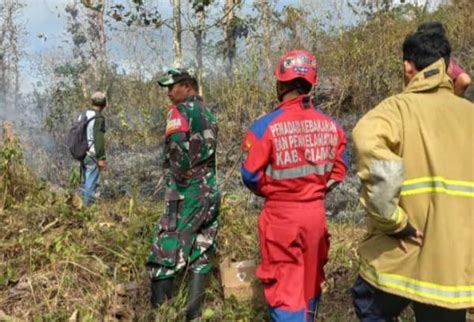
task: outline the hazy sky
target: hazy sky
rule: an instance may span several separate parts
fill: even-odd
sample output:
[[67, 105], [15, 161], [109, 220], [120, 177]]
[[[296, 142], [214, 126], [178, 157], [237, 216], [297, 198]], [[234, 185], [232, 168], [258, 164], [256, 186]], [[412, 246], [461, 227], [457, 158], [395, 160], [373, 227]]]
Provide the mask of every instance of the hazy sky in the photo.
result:
[[[21, 62], [21, 67], [23, 72], [22, 85], [23, 93], [32, 90], [32, 84], [36, 82], [38, 77], [35, 72], [35, 66], [43, 55], [50, 53], [68, 51], [70, 45], [65, 42], [70, 40], [70, 35], [66, 32], [67, 18], [64, 10], [67, 4], [72, 3], [74, 0], [21, 0], [25, 5], [19, 19], [24, 28], [23, 42], [24, 56]], [[286, 5], [301, 5], [314, 14], [319, 14], [322, 21], [335, 24], [354, 24], [356, 19], [346, 4], [347, 0], [279, 0], [274, 2], [279, 10]], [[127, 55], [123, 55], [123, 32], [108, 32], [108, 44], [109, 58], [119, 66], [126, 68], [129, 63]], [[157, 7], [163, 18], [171, 18], [172, 8], [169, 0], [144, 0]], [[164, 30], [156, 40], [169, 42], [170, 30]], [[245, 0], [243, 9], [244, 13], [250, 13], [253, 1]], [[429, 1], [432, 6], [444, 0], [410, 0], [419, 4]], [[222, 10], [224, 0], [217, 0], [214, 11]], [[341, 15], [338, 19], [334, 13], [338, 5], [341, 9]], [[127, 0], [109, 0], [109, 3], [127, 3]], [[158, 63], [167, 64], [166, 60]]]
[[[22, 10], [19, 20], [24, 28], [23, 42], [24, 56], [21, 63], [23, 73], [22, 86], [23, 92], [31, 91], [31, 84], [37, 81], [35, 67], [40, 59], [45, 55], [61, 52], [68, 52], [70, 45], [66, 42], [71, 40], [66, 30], [67, 24], [67, 15], [64, 10], [67, 4], [73, 3], [73, 0], [21, 0], [25, 6]], [[108, 39], [107, 45], [110, 59], [119, 66], [126, 68], [129, 63], [127, 55], [123, 54], [123, 41], [124, 33], [116, 32], [107, 32]], [[332, 10], [332, 6], [335, 2], [342, 3], [346, 0], [279, 0], [274, 2], [279, 10], [286, 5], [295, 5], [302, 4], [309, 10], [315, 12], [326, 12], [321, 19], [326, 19], [325, 15]], [[157, 7], [163, 18], [170, 18], [172, 14], [172, 8], [169, 0], [144, 0]], [[224, 0], [216, 0], [214, 6], [214, 13], [216, 14], [223, 11]], [[154, 39], [158, 41], [166, 41], [170, 44], [169, 38], [171, 35], [169, 29], [165, 28], [161, 33], [162, 39]], [[243, 13], [250, 13], [253, 1], [246, 0], [242, 9]], [[349, 11], [347, 7], [343, 13], [346, 23], [351, 19]], [[127, 0], [109, 0], [108, 3], [127, 3]], [[192, 46], [184, 44], [183, 49], [186, 56], [186, 48]], [[166, 53], [166, 48], [161, 49]], [[166, 64], [166, 60], [160, 63]], [[169, 51], [171, 56], [171, 47]], [[189, 2], [183, 1], [184, 4]]]

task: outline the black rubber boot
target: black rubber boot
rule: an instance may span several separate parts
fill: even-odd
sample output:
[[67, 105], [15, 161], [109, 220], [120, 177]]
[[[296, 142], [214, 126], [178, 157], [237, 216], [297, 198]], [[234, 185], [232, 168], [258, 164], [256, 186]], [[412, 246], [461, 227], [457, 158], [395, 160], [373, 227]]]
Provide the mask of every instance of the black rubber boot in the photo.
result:
[[153, 308], [157, 308], [167, 300], [171, 299], [173, 291], [173, 284], [174, 278], [166, 278], [168, 279], [152, 280], [151, 283], [151, 303]]
[[201, 312], [202, 304], [204, 297], [205, 293], [205, 289], [210, 273], [205, 274], [191, 273], [188, 296], [187, 300], [186, 315], [186, 320], [191, 321], [201, 317]]

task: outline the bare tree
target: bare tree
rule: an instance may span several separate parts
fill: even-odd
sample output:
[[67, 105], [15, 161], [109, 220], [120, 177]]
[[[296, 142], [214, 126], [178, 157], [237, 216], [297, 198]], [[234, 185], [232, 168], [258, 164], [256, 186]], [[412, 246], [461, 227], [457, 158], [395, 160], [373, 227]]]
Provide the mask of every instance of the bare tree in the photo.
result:
[[192, 4], [195, 13], [197, 24], [197, 26], [191, 28], [193, 31], [196, 43], [196, 54], [197, 72], [196, 74], [199, 85], [199, 94], [202, 95], [203, 93], [203, 51], [204, 41], [206, 34], [206, 8], [210, 5], [212, 0], [194, 0]]
[[226, 63], [226, 72], [227, 76], [231, 79], [233, 78], [233, 66], [234, 60], [236, 53], [236, 41], [234, 19], [234, 9], [238, 1], [239, 0], [226, 0], [224, 11], [224, 24], [225, 44], [224, 55]]
[[176, 67], [181, 67], [182, 63], [182, 46], [181, 37], [182, 33], [181, 18], [181, 0], [172, 0], [173, 8], [173, 45], [175, 56], [174, 63]]
[[264, 58], [267, 66], [267, 70], [271, 70], [272, 67], [271, 62], [271, 10], [269, 0], [260, 0], [260, 8], [262, 16], [263, 32], [263, 36]]
[[82, 23], [79, 16], [79, 9], [77, 5], [77, 0], [65, 7], [65, 11], [69, 14], [67, 30], [70, 34], [72, 39], [73, 45], [72, 51], [74, 59], [78, 60], [78, 75], [80, 82], [82, 92], [84, 98], [88, 96], [90, 85], [90, 78], [88, 74], [89, 70], [89, 60], [87, 57], [84, 47], [87, 42], [87, 38], [84, 32], [82, 27]]
[[4, 4], [0, 4], [0, 103], [2, 106], [6, 106], [7, 111], [10, 110], [17, 105], [20, 89], [20, 84], [19, 63], [21, 56], [21, 52], [18, 45], [19, 37], [22, 29], [15, 19], [18, 16], [23, 5], [21, 2], [12, 0], [5, 0]]
[[196, 12], [198, 23], [198, 27], [195, 33], [196, 45], [196, 49], [197, 71], [197, 78], [199, 85], [200, 83], [199, 90], [199, 94], [202, 95], [203, 93], [203, 42], [205, 35], [205, 12], [204, 8]]
[[13, 79], [13, 86], [14, 86], [12, 94], [13, 94], [13, 106], [17, 106], [20, 90], [20, 76], [19, 69], [20, 53], [18, 45], [18, 29], [16, 25], [14, 25], [10, 33], [9, 41], [11, 45], [11, 55], [12, 61], [11, 68]]
[[5, 4], [1, 6], [2, 13], [2, 25], [0, 31], [0, 94], [1, 106], [4, 106], [7, 95], [8, 89], [7, 72], [9, 67], [8, 65], [8, 61], [6, 52], [8, 47], [7, 40], [8, 39], [7, 34], [9, 27], [12, 23], [13, 18], [12, 15], [12, 5]]
[[106, 37], [104, 15], [106, 4], [106, 0], [80, 0], [80, 4], [77, 0], [66, 6], [66, 11], [69, 15], [69, 20], [67, 29], [71, 36], [73, 44], [73, 56], [77, 60], [78, 74], [84, 98], [97, 89], [106, 90], [107, 62]]
[[106, 36], [105, 30], [104, 15], [106, 4], [106, 0], [81, 0], [83, 5], [88, 9], [87, 15], [88, 25], [88, 35], [90, 46], [90, 55], [93, 59], [91, 61], [91, 67], [94, 75], [95, 85], [96, 89], [104, 89], [106, 85], [107, 65]]

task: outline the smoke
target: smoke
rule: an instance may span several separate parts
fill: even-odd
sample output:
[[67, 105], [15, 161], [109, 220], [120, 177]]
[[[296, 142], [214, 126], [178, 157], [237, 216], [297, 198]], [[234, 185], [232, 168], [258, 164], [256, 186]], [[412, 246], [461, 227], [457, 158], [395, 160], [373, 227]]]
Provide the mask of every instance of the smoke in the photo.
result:
[[[70, 186], [70, 178], [73, 172], [79, 167], [79, 163], [72, 158], [62, 139], [66, 133], [50, 134], [46, 127], [46, 123], [51, 113], [52, 99], [46, 94], [33, 93], [23, 97], [16, 106], [6, 110], [5, 105], [0, 109], [1, 121], [11, 122], [13, 129], [13, 133], [19, 140], [23, 149], [26, 163], [38, 178], [65, 189]], [[144, 196], [157, 196], [157, 185], [162, 175], [161, 163], [159, 161], [161, 153], [161, 147], [156, 145], [151, 146], [137, 145], [132, 150], [122, 145], [108, 151], [107, 158], [110, 165], [108, 173], [101, 181], [101, 198], [116, 198], [120, 196], [138, 194]], [[67, 130], [68, 126], [63, 126]]]
[[60, 157], [61, 143], [59, 142], [46, 131], [45, 126], [46, 117], [49, 111], [47, 97], [30, 94], [25, 96], [20, 97], [16, 106], [11, 102], [3, 102], [0, 106], [0, 121], [12, 124], [12, 134], [19, 140], [22, 147], [26, 163], [40, 179], [47, 180], [57, 184], [63, 184], [67, 180], [68, 174], [62, 161], [64, 158]]

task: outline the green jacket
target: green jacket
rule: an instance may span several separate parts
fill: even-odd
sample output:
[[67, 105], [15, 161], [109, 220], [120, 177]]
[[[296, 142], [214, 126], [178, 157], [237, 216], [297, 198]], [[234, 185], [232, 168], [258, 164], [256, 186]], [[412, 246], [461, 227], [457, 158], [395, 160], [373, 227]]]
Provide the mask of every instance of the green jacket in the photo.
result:
[[89, 148], [88, 154], [98, 160], [106, 160], [105, 147], [105, 137], [104, 139], [106, 128], [105, 123], [105, 119], [101, 113], [94, 110], [90, 109], [86, 111], [86, 115], [88, 119], [95, 117], [97, 117], [89, 122], [87, 129], [87, 137]]
[[166, 180], [166, 189], [165, 198], [167, 201], [174, 200], [182, 200], [187, 193], [194, 190], [196, 185], [204, 188], [203, 195], [208, 189], [217, 192], [216, 170], [217, 121], [214, 116], [204, 104], [202, 98], [198, 96], [192, 96], [176, 106], [171, 106], [168, 115], [164, 153], [164, 168]]

